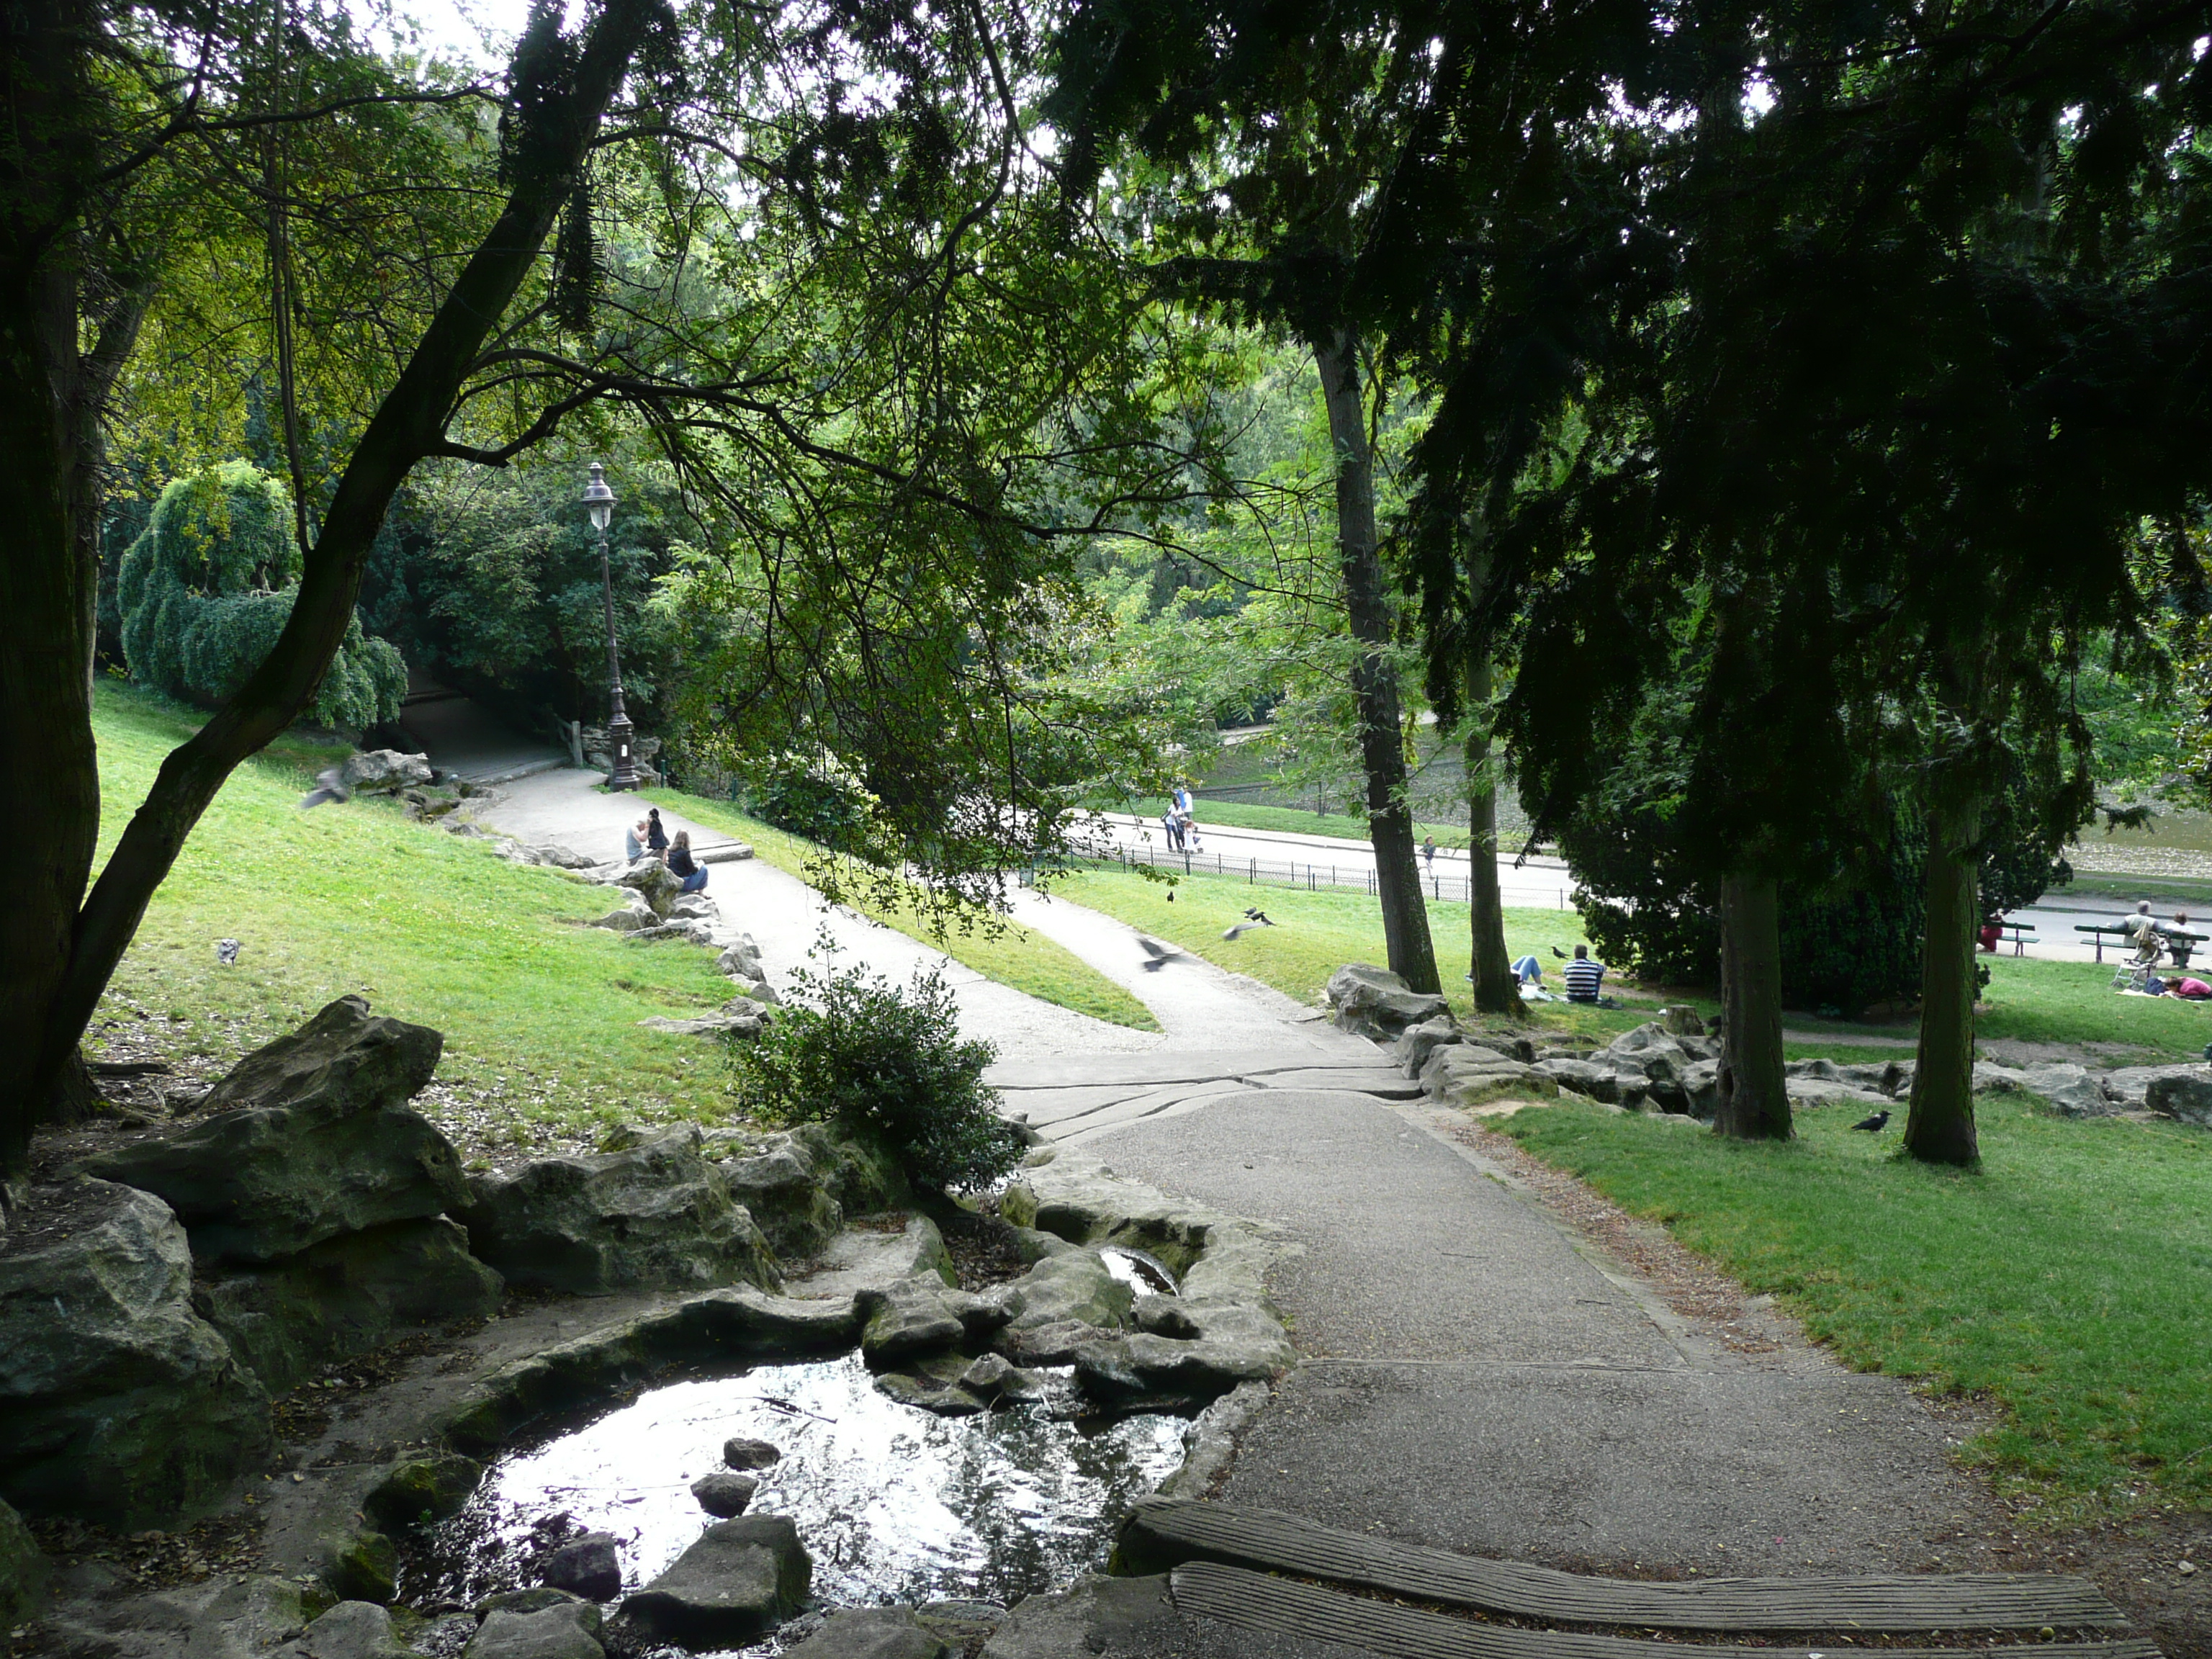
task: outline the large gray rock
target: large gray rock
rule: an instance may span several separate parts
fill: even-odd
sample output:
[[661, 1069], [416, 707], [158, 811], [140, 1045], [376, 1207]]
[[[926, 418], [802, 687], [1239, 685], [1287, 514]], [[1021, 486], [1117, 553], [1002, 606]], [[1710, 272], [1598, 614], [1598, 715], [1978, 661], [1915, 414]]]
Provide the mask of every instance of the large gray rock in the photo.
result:
[[543, 1585], [562, 1589], [595, 1602], [610, 1600], [621, 1593], [622, 1574], [617, 1540], [610, 1533], [592, 1531], [562, 1545], [546, 1557], [539, 1572]]
[[615, 879], [614, 884], [637, 892], [658, 916], [665, 919], [675, 899], [680, 895], [682, 882], [657, 859], [645, 858], [628, 866]]
[[268, 1262], [344, 1233], [456, 1210], [468, 1200], [466, 1182], [453, 1148], [429, 1122], [400, 1104], [428, 1082], [443, 1045], [441, 1033], [372, 1014], [362, 999], [347, 996], [328, 1006], [304, 1027], [249, 1055], [212, 1091], [207, 1104], [225, 1109], [174, 1133], [143, 1141], [88, 1160], [87, 1173], [152, 1192], [165, 1200], [190, 1230], [194, 1252], [210, 1260]]
[[1030, 1595], [1018, 1604], [981, 1648], [981, 1659], [1071, 1659], [1073, 1656], [1112, 1655], [1173, 1650], [1173, 1629], [1177, 1620], [1166, 1575], [1129, 1577], [1087, 1573], [1066, 1590]]
[[0, 1500], [0, 1628], [11, 1627], [27, 1620], [44, 1604], [51, 1583], [51, 1567], [20, 1516], [12, 1506]]
[[776, 1289], [781, 1280], [768, 1243], [746, 1212], [732, 1201], [720, 1175], [705, 1158], [700, 1131], [689, 1124], [618, 1152], [545, 1158], [476, 1182], [474, 1200], [462, 1214], [475, 1254], [505, 1273], [509, 1282], [577, 1292], [594, 1292], [640, 1285], [702, 1289], [741, 1282]]
[[1132, 1310], [1135, 1293], [1129, 1285], [1113, 1275], [1097, 1251], [1079, 1249], [1061, 1250], [1036, 1261], [1023, 1276], [986, 1293], [1005, 1310], [1009, 1333], [1026, 1333], [1073, 1321], [1089, 1327], [1111, 1329], [1121, 1325]]
[[264, 1267], [204, 1273], [193, 1297], [195, 1306], [223, 1335], [271, 1393], [284, 1393], [333, 1360], [374, 1349], [409, 1332], [465, 1317], [489, 1317], [498, 1311], [505, 1285], [501, 1275], [470, 1254], [467, 1234], [452, 1220], [410, 1220], [335, 1237]]
[[786, 1659], [948, 1659], [951, 1650], [939, 1638], [918, 1625], [912, 1607], [848, 1608], [832, 1613], [817, 1632], [785, 1650]]
[[430, 784], [435, 774], [425, 754], [407, 754], [386, 749], [353, 754], [343, 762], [340, 769], [343, 784], [353, 793], [395, 793]]
[[2212, 1066], [2191, 1063], [2118, 1068], [2104, 1074], [2101, 1081], [2109, 1097], [2122, 1109], [2148, 1109], [2148, 1091], [2152, 1082], [2162, 1078], [2198, 1079], [2212, 1082]]
[[2039, 1063], [2020, 1068], [1989, 1062], [1975, 1062], [1972, 1072], [1972, 1086], [1977, 1092], [2033, 1094], [2045, 1099], [2066, 1116], [2081, 1118], [2112, 1115], [2122, 1109], [2120, 1103], [2107, 1097], [2101, 1078], [2076, 1065]]
[[1534, 1069], [1553, 1079], [1561, 1091], [1571, 1092], [1608, 1104], [1629, 1104], [1631, 1094], [1634, 1101], [1640, 1103], [1645, 1090], [1642, 1076], [1633, 1073], [1626, 1075], [1594, 1061], [1565, 1057], [1553, 1057], [1535, 1062]]
[[457, 1453], [434, 1452], [394, 1463], [362, 1499], [363, 1514], [373, 1525], [387, 1533], [428, 1525], [459, 1512], [481, 1482], [484, 1466]]
[[301, 1636], [276, 1650], [270, 1659], [416, 1659], [413, 1650], [402, 1644], [392, 1629], [389, 1611], [383, 1606], [368, 1601], [342, 1601], [314, 1620]]
[[1449, 1104], [1467, 1109], [1503, 1099], [1553, 1098], [1559, 1092], [1556, 1079], [1534, 1066], [1469, 1042], [1433, 1049], [1419, 1079], [1426, 1093]]
[[652, 1583], [626, 1598], [622, 1610], [651, 1637], [697, 1650], [740, 1644], [763, 1635], [785, 1621], [804, 1603], [811, 1587], [811, 1565], [790, 1518], [780, 1516], [756, 1516], [720, 1522], [712, 1526]]
[[2183, 1121], [2212, 1128], [2212, 1077], [2191, 1073], [2170, 1073], [2150, 1080], [2145, 1091], [2146, 1109], [2167, 1115]]
[[766, 1028], [769, 1018], [766, 1010], [749, 999], [737, 999], [717, 1012], [686, 1018], [662, 1016], [648, 1016], [636, 1022], [642, 1027], [677, 1035], [707, 1036], [724, 1040], [749, 1040], [758, 1037]]
[[814, 1156], [794, 1137], [785, 1135], [749, 1156], [724, 1158], [717, 1165], [734, 1200], [745, 1206], [778, 1255], [787, 1260], [801, 1260], [816, 1255], [843, 1226], [843, 1207], [817, 1177]]
[[1348, 963], [1334, 971], [1324, 990], [1334, 1012], [1334, 1022], [1340, 1029], [1383, 1041], [1394, 1041], [1409, 1027], [1449, 1015], [1449, 1006], [1440, 994], [1413, 992], [1402, 977], [1383, 968], [1364, 963]]
[[861, 1347], [865, 1359], [873, 1367], [891, 1364], [920, 1355], [941, 1352], [965, 1340], [968, 1327], [950, 1299], [957, 1293], [932, 1275], [902, 1279], [890, 1286], [864, 1328]]
[[1393, 1045], [1392, 1054], [1408, 1078], [1419, 1078], [1431, 1052], [1437, 1047], [1462, 1042], [1463, 1035], [1454, 1020], [1448, 1015], [1426, 1020], [1406, 1029]]
[[576, 1601], [526, 1611], [499, 1609], [489, 1613], [463, 1653], [463, 1659], [602, 1659], [604, 1650], [599, 1639], [601, 1628], [600, 1611], [590, 1603]]
[[766, 977], [759, 949], [750, 934], [741, 934], [737, 941], [723, 950], [716, 963], [717, 971], [728, 976], [757, 981]]
[[[0, 1497], [30, 1514], [69, 1513], [128, 1530], [156, 1525], [209, 1509], [237, 1475], [262, 1463], [270, 1446], [269, 1395], [217, 1331], [191, 1308], [191, 1256], [185, 1231], [159, 1199], [125, 1186], [82, 1179], [58, 1188], [36, 1188], [21, 1223], [0, 1240]], [[40, 1216], [55, 1218], [52, 1232], [41, 1229]]]
[[1110, 1400], [1141, 1396], [1170, 1396], [1188, 1401], [1208, 1401], [1247, 1382], [1273, 1379], [1296, 1364], [1296, 1354], [1280, 1322], [1262, 1308], [1242, 1301], [1182, 1298], [1175, 1322], [1179, 1336], [1143, 1333], [1084, 1347], [1074, 1357], [1076, 1380], [1087, 1392]]
[[693, 1483], [690, 1490], [703, 1511], [718, 1518], [733, 1518], [744, 1513], [758, 1486], [756, 1477], [722, 1469], [708, 1473]]
[[622, 902], [617, 908], [590, 923], [592, 927], [625, 933], [630, 933], [658, 926], [659, 920], [642, 895], [637, 892], [626, 890]]
[[841, 1137], [828, 1125], [817, 1122], [800, 1125], [791, 1131], [791, 1140], [810, 1156], [816, 1180], [839, 1203], [846, 1218], [872, 1215], [911, 1208], [915, 1198], [899, 1158], [879, 1145]]

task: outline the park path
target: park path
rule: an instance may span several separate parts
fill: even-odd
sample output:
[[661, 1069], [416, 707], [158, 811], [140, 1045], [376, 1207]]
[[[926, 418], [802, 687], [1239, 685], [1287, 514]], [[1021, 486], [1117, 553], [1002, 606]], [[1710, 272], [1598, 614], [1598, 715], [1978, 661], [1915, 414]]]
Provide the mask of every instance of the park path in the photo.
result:
[[[1130, 929], [1077, 905], [1021, 895], [1015, 919], [1054, 939], [1145, 1000], [1167, 1029], [1153, 1036], [1088, 1020], [946, 964], [967, 1028], [1003, 1045], [994, 1081], [1048, 1140], [1175, 1194], [1258, 1221], [1278, 1248], [1269, 1288], [1289, 1318], [1302, 1360], [1248, 1431], [1219, 1497], [1440, 1547], [1638, 1577], [1929, 1568], [1994, 1525], [1994, 1511], [1945, 1457], [1960, 1431], [1892, 1378], [1852, 1374], [1769, 1314], [1724, 1327], [1673, 1310], [1663, 1290], [1556, 1220], [1455, 1112], [1423, 1099], [1376, 1046], [1340, 1032], [1291, 1000], [1188, 957], [1146, 973]], [[892, 976], [945, 960], [927, 946], [830, 906], [798, 879], [755, 860], [711, 866], [721, 934], [752, 933], [774, 975], [802, 963], [818, 927]], [[518, 837], [611, 858], [641, 803], [599, 792], [594, 775], [557, 769], [515, 779], [483, 817]], [[1178, 1615], [1170, 1626], [1101, 1636], [1097, 1652], [1194, 1659], [1328, 1659], [1355, 1650]], [[665, 811], [664, 820], [709, 844], [725, 838]]]

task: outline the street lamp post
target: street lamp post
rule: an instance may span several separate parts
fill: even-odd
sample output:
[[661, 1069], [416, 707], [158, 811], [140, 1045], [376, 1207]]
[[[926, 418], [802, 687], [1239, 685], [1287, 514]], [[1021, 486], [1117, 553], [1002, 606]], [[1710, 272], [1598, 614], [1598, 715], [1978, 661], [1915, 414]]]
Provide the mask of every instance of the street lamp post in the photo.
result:
[[582, 499], [599, 538], [608, 647], [611, 708], [608, 731], [614, 763], [607, 786], [616, 791], [634, 790], [639, 787], [634, 752], [634, 728], [625, 709], [612, 596], [608, 535], [616, 496], [604, 479], [604, 465], [593, 461]]

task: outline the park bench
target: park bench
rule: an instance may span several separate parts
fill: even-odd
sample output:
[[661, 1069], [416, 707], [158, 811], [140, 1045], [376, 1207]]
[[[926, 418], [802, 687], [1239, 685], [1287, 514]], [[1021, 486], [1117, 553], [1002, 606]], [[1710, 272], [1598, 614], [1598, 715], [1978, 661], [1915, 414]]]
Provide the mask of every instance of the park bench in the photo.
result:
[[[2160, 932], [2175, 968], [2187, 968], [2195, 948], [2210, 936], [2185, 930], [2161, 927]], [[2116, 945], [2125, 944], [2129, 932], [2122, 927], [2100, 924], [2075, 924], [2075, 931], [2095, 935], [2096, 961], [2101, 963], [2105, 935], [2113, 935]]]
[[2039, 936], [2028, 931], [2025, 924], [2005, 923], [2001, 932], [2001, 942], [2011, 942], [2014, 947], [2014, 954], [2017, 957], [2024, 957], [2026, 944], [2040, 942]]

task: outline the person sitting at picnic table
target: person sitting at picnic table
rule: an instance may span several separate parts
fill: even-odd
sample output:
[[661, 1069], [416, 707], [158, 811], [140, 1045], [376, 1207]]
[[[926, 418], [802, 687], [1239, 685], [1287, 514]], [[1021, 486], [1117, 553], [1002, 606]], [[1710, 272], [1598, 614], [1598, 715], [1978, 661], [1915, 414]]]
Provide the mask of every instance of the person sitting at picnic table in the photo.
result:
[[678, 831], [667, 856], [666, 864], [670, 872], [682, 878], [681, 893], [691, 893], [702, 890], [707, 885], [708, 875], [706, 869], [696, 863], [690, 849], [688, 831]]
[[1576, 1003], [1595, 1004], [1601, 1000], [1600, 988], [1606, 965], [1589, 957], [1587, 945], [1577, 944], [1565, 970], [1567, 1000]]

